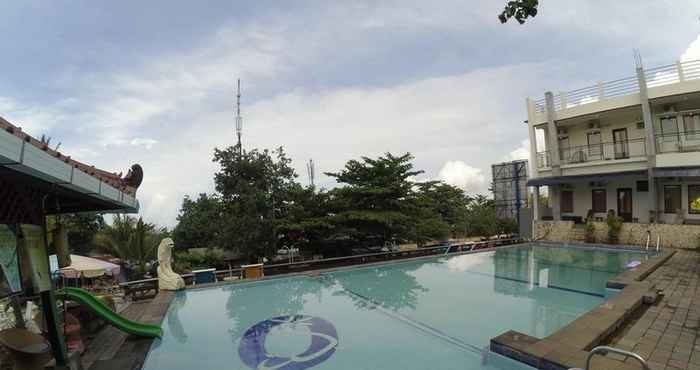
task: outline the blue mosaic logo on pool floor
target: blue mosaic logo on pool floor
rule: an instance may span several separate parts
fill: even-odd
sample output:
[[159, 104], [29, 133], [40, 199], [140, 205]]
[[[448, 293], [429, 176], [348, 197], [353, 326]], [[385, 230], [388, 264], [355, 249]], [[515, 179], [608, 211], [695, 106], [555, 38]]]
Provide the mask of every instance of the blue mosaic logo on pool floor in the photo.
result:
[[[240, 358], [248, 367], [258, 370], [302, 370], [310, 368], [323, 362], [330, 358], [335, 351], [339, 343], [336, 328], [328, 321], [318, 317], [303, 315], [293, 315], [276, 317], [259, 322], [246, 331], [240, 341], [238, 350]], [[308, 348], [299, 354], [277, 354], [268, 352], [265, 345], [267, 337], [273, 329], [290, 331], [300, 335], [310, 335], [310, 344]]]

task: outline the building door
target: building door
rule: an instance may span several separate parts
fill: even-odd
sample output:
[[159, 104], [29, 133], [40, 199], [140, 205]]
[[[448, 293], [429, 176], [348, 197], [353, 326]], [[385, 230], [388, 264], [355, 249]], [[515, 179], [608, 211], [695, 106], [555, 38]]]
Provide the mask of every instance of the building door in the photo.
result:
[[622, 189], [617, 189], [617, 208], [618, 216], [622, 218], [626, 222], [631, 222], [633, 218], [633, 208], [632, 189], [626, 188]]
[[613, 130], [613, 134], [614, 150], [615, 159], [620, 159], [629, 158], [629, 148], [628, 143], [627, 128], [622, 128], [624, 129], [619, 129]]

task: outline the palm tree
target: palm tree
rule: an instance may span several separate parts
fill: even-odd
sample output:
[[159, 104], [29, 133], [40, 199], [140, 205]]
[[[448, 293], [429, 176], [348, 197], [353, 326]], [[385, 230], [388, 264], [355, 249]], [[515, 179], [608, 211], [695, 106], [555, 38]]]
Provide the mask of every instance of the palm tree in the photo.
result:
[[166, 228], [157, 228], [155, 224], [145, 222], [140, 217], [137, 221], [134, 217], [117, 215], [114, 219], [112, 225], [106, 225], [97, 235], [96, 240], [96, 244], [99, 249], [136, 265], [140, 274], [146, 271], [146, 263], [156, 258], [156, 253], [158, 244], [161, 238], [166, 236], [168, 232]]

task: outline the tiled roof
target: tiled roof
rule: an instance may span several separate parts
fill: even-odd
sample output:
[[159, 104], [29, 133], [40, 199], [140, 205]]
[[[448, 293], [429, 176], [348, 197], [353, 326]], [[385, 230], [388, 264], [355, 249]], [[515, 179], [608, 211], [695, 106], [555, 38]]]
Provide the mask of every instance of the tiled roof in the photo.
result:
[[135, 196], [136, 191], [140, 183], [140, 178], [134, 185], [134, 181], [130, 181], [126, 177], [122, 177], [120, 173], [114, 173], [99, 169], [93, 166], [75, 160], [70, 157], [65, 155], [58, 151], [50, 148], [47, 143], [37, 139], [22, 131], [21, 128], [12, 124], [0, 116], [0, 129], [5, 131], [42, 150], [48, 154], [97, 179], [112, 186], [117, 189], [130, 195]]

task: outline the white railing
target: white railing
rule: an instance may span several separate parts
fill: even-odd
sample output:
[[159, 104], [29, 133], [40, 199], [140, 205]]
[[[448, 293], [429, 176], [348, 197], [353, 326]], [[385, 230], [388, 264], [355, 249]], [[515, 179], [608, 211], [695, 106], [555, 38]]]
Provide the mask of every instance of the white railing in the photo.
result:
[[[554, 110], [557, 111], [608, 99], [632, 95], [639, 92], [638, 78], [633, 76], [607, 82], [600, 82], [595, 85], [559, 93], [554, 95], [553, 101], [554, 105]], [[700, 79], [700, 60], [694, 60], [646, 69], [644, 73], [647, 83], [647, 87], [651, 88], [686, 81]], [[535, 113], [544, 113], [546, 110], [546, 100], [543, 98], [532, 101]]]

